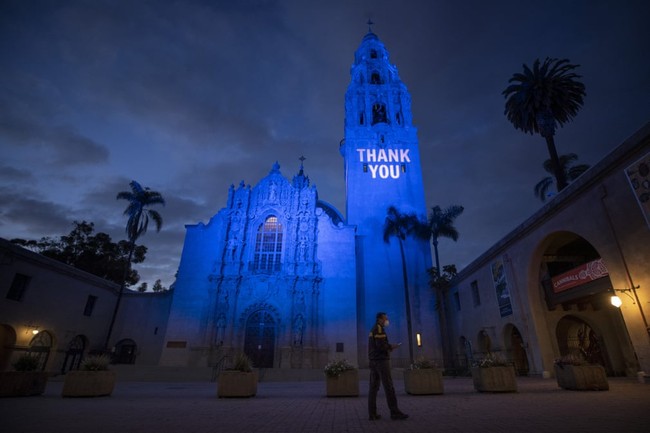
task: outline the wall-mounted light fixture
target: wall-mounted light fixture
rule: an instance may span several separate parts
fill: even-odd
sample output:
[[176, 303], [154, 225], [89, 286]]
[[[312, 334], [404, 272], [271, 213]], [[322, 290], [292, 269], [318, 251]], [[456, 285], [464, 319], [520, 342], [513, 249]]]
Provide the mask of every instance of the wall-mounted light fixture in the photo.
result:
[[36, 335], [40, 332], [39, 330], [39, 326], [34, 324], [32, 323], [34, 322], [29, 322], [23, 325], [25, 330], [24, 333], [27, 334], [31, 334]]
[[[622, 300], [621, 299], [617, 294], [617, 292], [625, 293], [631, 299], [633, 304], [635, 304], [635, 299], [627, 292], [631, 292], [634, 290], [631, 288], [627, 288], [623, 289], [613, 289], [614, 293], [610, 298], [610, 302], [614, 307], [619, 308], [620, 308], [622, 304]], [[641, 286], [637, 286], [633, 289], [637, 289]]]
[[422, 346], [421, 338], [421, 334], [420, 333], [416, 333], [416, 338], [417, 346], [420, 347]]

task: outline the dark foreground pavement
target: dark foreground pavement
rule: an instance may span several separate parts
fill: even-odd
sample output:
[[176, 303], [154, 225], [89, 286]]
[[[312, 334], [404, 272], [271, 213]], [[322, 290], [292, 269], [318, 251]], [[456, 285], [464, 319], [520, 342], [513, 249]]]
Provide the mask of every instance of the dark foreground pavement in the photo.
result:
[[8, 433], [97, 433], [112, 432], [165, 433], [224, 432], [262, 433], [321, 432], [335, 433], [354, 432], [481, 432], [569, 432], [573, 433], [594, 432], [650, 432], [650, 386], [628, 378], [610, 378], [610, 390], [579, 392], [559, 389], [554, 379], [518, 378], [519, 393], [485, 394], [475, 392], [470, 378], [444, 378], [445, 394], [435, 396], [411, 396], [404, 393], [403, 382], [395, 380], [400, 408], [411, 416], [407, 421], [391, 421], [382, 391], [379, 396], [378, 407], [383, 419], [370, 422], [367, 416], [367, 381], [361, 381], [361, 396], [345, 398], [326, 398], [324, 382], [260, 382], [257, 396], [249, 399], [220, 399], [216, 397], [216, 384], [208, 382], [118, 382], [112, 396], [95, 398], [60, 398], [62, 382], [51, 381], [42, 397], [0, 398], [0, 431]]

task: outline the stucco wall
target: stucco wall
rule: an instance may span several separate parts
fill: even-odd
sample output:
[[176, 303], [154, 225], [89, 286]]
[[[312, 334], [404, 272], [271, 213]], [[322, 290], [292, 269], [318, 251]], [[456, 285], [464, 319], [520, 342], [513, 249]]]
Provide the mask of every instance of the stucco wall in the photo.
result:
[[[650, 276], [647, 264], [650, 260], [650, 231], [625, 173], [625, 169], [650, 152], [650, 123], [641, 129], [549, 202], [480, 257], [460, 272], [451, 293], [458, 292], [461, 303], [461, 311], [449, 306], [453, 311], [450, 325], [456, 342], [462, 335], [471, 340], [474, 347], [480, 353], [478, 334], [483, 329], [493, 338], [493, 352], [507, 348], [508, 342], [504, 331], [508, 324], [514, 324], [522, 334], [533, 374], [552, 371], [553, 360], [560, 355], [556, 335], [558, 324], [564, 318], [579, 318], [599, 330], [608, 354], [617, 371], [632, 375], [636, 369], [650, 371], [650, 339], [643, 318], [650, 306]], [[540, 266], [544, 253], [550, 245], [566, 234], [577, 235], [585, 240], [598, 252], [609, 272], [609, 284], [614, 290], [639, 286], [634, 292], [618, 293], [624, 302], [619, 310], [600, 299], [614, 292], [594, 294], [590, 301], [579, 300], [549, 309], [540, 282]], [[500, 317], [490, 265], [497, 260], [503, 260], [511, 296], [513, 315]], [[471, 285], [475, 280], [480, 288], [481, 305], [473, 306]]]

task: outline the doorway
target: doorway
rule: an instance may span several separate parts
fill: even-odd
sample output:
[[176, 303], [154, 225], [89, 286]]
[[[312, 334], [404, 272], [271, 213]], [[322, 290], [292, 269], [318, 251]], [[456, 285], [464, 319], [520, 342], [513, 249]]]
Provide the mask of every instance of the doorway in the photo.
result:
[[583, 320], [577, 317], [568, 315], [562, 318], [558, 323], [556, 330], [556, 335], [559, 349], [561, 356], [573, 354], [577, 355], [590, 363], [602, 365], [606, 370], [609, 375], [613, 375], [612, 367], [609, 363], [602, 337], [588, 324]]
[[258, 310], [249, 316], [246, 323], [246, 328], [244, 348], [244, 352], [251, 360], [254, 367], [259, 368], [272, 368], [274, 364], [275, 336], [275, 321], [272, 315], [264, 310]]
[[527, 376], [529, 372], [529, 365], [524, 342], [520, 332], [514, 325], [511, 330], [510, 340], [511, 346], [511, 355], [517, 375], [522, 376]]
[[71, 340], [66, 349], [65, 356], [61, 369], [61, 374], [65, 374], [67, 371], [80, 369], [79, 368], [82, 359], [86, 344], [83, 336], [78, 335]]

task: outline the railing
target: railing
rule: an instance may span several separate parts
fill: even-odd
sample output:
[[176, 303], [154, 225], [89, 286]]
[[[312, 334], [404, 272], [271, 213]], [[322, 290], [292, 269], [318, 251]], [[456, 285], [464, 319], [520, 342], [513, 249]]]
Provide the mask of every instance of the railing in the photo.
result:
[[211, 382], [216, 382], [217, 378], [219, 374], [223, 369], [227, 359], [230, 357], [226, 355], [225, 355], [218, 360], [212, 368]]

